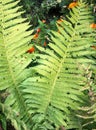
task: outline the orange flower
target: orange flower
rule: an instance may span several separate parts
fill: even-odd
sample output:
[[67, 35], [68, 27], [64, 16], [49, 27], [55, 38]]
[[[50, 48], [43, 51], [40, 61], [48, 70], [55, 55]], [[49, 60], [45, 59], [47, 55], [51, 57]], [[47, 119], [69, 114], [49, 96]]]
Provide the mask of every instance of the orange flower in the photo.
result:
[[89, 26], [92, 28], [96, 29], [96, 24], [94, 23], [93, 23]]
[[46, 47], [47, 45], [46, 41], [45, 41], [43, 46]]
[[34, 33], [33, 39], [37, 39], [39, 35], [38, 34], [37, 32], [35, 35]]
[[60, 20], [57, 20], [57, 24], [62, 27], [61, 23], [65, 20], [61, 19], [58, 19]]
[[43, 23], [46, 23], [46, 20], [42, 20]]
[[39, 28], [36, 30], [37, 32], [38, 33], [42, 30]]
[[59, 19], [58, 21], [57, 19], [57, 23], [59, 23], [63, 22], [63, 19]]
[[34, 46], [33, 48], [32, 46], [28, 51], [27, 49], [27, 53], [33, 53], [35, 50]]
[[96, 46], [93, 45], [93, 46], [90, 47], [96, 50]]
[[77, 6], [78, 4], [78, 2], [73, 2], [69, 4], [68, 7], [69, 9], [73, 9], [72, 8]]

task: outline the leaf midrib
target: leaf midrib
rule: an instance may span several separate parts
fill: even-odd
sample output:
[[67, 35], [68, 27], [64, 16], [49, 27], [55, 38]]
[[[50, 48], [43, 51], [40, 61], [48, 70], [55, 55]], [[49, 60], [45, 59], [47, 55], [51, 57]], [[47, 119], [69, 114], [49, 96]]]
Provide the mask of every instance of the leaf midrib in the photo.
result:
[[11, 86], [8, 88], [11, 88], [13, 93], [14, 93], [14, 89], [16, 91], [17, 95], [16, 97], [18, 97], [19, 105], [20, 103], [22, 107], [23, 105], [22, 109], [23, 107], [23, 111], [24, 109], [26, 113], [30, 120], [31, 123], [32, 121], [31, 116], [28, 112], [26, 104], [25, 104], [21, 94], [18, 88], [19, 85], [16, 81], [16, 77], [14, 75], [13, 68], [12, 70], [12, 65], [10, 63], [10, 58], [8, 54], [7, 53], [6, 39], [5, 41], [6, 37], [5, 39], [6, 36], [4, 34], [5, 28], [4, 30], [4, 25], [5, 23], [3, 19], [4, 17], [3, 13], [4, 15], [3, 7], [2, 5], [1, 9], [2, 19], [2, 30], [1, 28], [2, 33], [2, 37], [3, 41], [2, 39], [3, 42], [2, 43], [4, 47], [5, 53], [5, 55], [7, 63], [9, 69], [7, 69], [10, 75], [9, 77], [13, 80], [10, 80], [13, 82]]
[[[45, 114], [46, 112], [48, 107], [51, 101], [52, 96], [55, 86], [57, 80], [60, 72], [63, 64], [67, 56], [67, 52], [70, 50], [66, 49], [65, 54], [63, 58], [61, 58], [61, 61], [60, 66], [54, 79], [53, 84], [51, 88], [51, 91], [49, 95], [49, 99], [47, 104], [45, 108]], [[71, 37], [71, 39], [69, 39], [69, 45], [66, 47], [69, 48], [72, 40], [73, 40], [76, 33], [76, 29], [75, 31], [78, 21], [78, 20], [77, 20], [74, 27], [74, 31]], [[78, 15], [78, 19], [79, 19], [80, 15]], [[77, 13], [80, 14], [80, 12]]]

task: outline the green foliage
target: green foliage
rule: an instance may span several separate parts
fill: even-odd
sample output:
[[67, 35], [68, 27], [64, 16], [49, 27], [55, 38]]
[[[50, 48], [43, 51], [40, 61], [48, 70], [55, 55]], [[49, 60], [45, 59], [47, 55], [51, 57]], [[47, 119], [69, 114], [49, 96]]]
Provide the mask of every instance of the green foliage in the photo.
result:
[[72, 1], [68, 0], [67, 1], [63, 0], [26, 0], [28, 1], [24, 0], [21, 0], [20, 5], [23, 5], [23, 7], [26, 11], [26, 12], [23, 16], [28, 18], [28, 19], [32, 24], [35, 28], [38, 24], [38, 19], [43, 20], [41, 19], [45, 19], [49, 22], [53, 19], [54, 15], [56, 17], [60, 17], [61, 14], [66, 14], [67, 7], [65, 10], [65, 7]]
[[33, 36], [32, 43], [35, 45], [39, 45], [46, 48], [49, 42], [49, 35], [48, 35], [51, 31], [52, 30], [58, 31], [56, 24], [56, 19], [55, 19], [51, 21], [50, 24], [45, 21], [47, 20], [43, 20], [46, 22], [44, 23], [43, 21], [39, 20], [38, 21], [39, 24], [34, 31], [34, 36], [37, 35], [37, 36], [35, 39]]
[[[31, 58], [28, 57], [27, 54], [25, 54], [28, 48], [30, 47], [29, 44], [31, 40], [32, 36], [31, 37], [32, 31], [27, 31], [30, 27], [26, 21], [26, 19], [25, 18], [21, 18], [21, 14], [24, 12], [18, 12], [18, 10], [22, 7], [17, 6], [17, 5], [19, 1], [13, 2], [13, 0], [0, 0], [0, 111], [2, 111], [6, 117], [6, 118], [11, 120], [13, 122], [12, 123], [17, 130], [21, 130], [21, 124], [23, 128], [24, 126], [24, 120], [20, 121], [20, 119], [24, 118], [27, 119], [26, 116], [27, 114], [29, 117], [29, 113], [27, 112], [27, 108], [22, 97], [22, 95], [20, 85], [29, 75], [29, 74], [27, 71], [29, 70], [25, 69], [30, 62], [31, 62]], [[4, 118], [1, 118], [1, 122], [3, 119]], [[28, 130], [28, 128], [24, 128], [22, 129], [27, 129]], [[17, 116], [20, 114], [20, 117]], [[18, 124], [19, 122], [20, 124], [20, 125]]]
[[[33, 67], [28, 67], [32, 61], [33, 55], [26, 53], [32, 44], [30, 44], [32, 37], [32, 31], [28, 31], [30, 27], [25, 18], [21, 18], [21, 14], [24, 12], [20, 12], [21, 7], [17, 6], [19, 1], [9, 0], [0, 0], [0, 113], [0, 120], [2, 123], [2, 127], [6, 130], [6, 120], [10, 120], [12, 124], [16, 130], [58, 130], [63, 127], [66, 129], [74, 129], [81, 130], [86, 129], [90, 130], [95, 128], [96, 116], [96, 101], [91, 99], [96, 96], [96, 90], [95, 86], [96, 72], [95, 66], [96, 52], [92, 47], [95, 43], [94, 37], [95, 33], [90, 27], [90, 25], [93, 21], [92, 11], [87, 5], [87, 4], [80, 1], [77, 7], [70, 10], [70, 15], [67, 16], [66, 20], [62, 20], [57, 26], [60, 33], [54, 30], [48, 31], [50, 40], [48, 47], [46, 49], [37, 45], [36, 47], [40, 53], [34, 54], [39, 64]], [[85, 120], [86, 116], [83, 112], [85, 109], [87, 105], [86, 113], [90, 112], [88, 116], [87, 121]], [[88, 127], [87, 128], [87, 124], [89, 125], [89, 120], [91, 116], [93, 124]], [[91, 92], [91, 95], [87, 95]], [[91, 102], [89, 106], [90, 100]]]
[[[63, 16], [63, 17], [69, 12], [67, 6], [72, 2], [74, 1], [72, 0], [21, 0], [20, 4], [24, 6], [23, 7], [26, 11], [26, 12], [23, 16], [28, 18], [28, 19], [34, 27], [38, 25], [38, 17], [40, 20], [45, 19], [49, 22], [52, 20], [53, 20], [54, 17], [59, 18], [57, 17]], [[84, 0], [84, 2], [87, 2], [92, 5], [96, 3], [95, 2], [94, 0]]]
[[39, 59], [39, 65], [34, 67], [38, 74], [38, 76], [33, 77], [26, 80], [22, 85], [24, 94], [23, 94], [31, 113], [35, 113], [33, 114], [33, 118], [34, 124], [33, 129], [55, 129], [61, 127], [59, 126], [63, 126], [67, 129], [77, 128], [78, 129], [82, 129], [82, 125], [83, 123], [80, 118], [76, 116], [79, 112], [78, 108], [88, 103], [88, 97], [85, 92], [82, 91], [82, 87], [86, 86], [87, 82], [87, 78], [85, 75], [85, 71], [83, 68], [83, 64], [86, 68], [90, 65], [94, 66], [95, 62], [95, 61], [90, 58], [89, 57], [96, 52], [89, 46], [92, 46], [93, 44], [92, 30], [90, 27], [90, 25], [93, 21], [90, 8], [88, 8], [85, 4], [81, 2], [78, 7], [69, 12], [71, 17], [67, 17], [70, 22], [69, 22], [65, 20], [58, 26], [58, 31], [59, 29], [61, 34], [52, 30], [50, 35], [51, 39], [50, 43], [49, 44], [49, 50], [47, 47], [46, 51], [44, 48], [37, 46], [38, 50], [43, 53], [41, 54], [36, 54], [36, 56], [41, 59]]
[[[87, 74], [87, 84], [85, 88], [84, 87], [84, 91], [87, 91], [88, 93], [88, 104], [85, 104], [87, 105], [81, 107], [80, 110], [80, 114], [78, 116], [84, 119], [83, 126], [83, 127], [91, 130], [92, 129], [96, 129], [96, 124], [95, 126], [96, 122], [96, 67], [94, 66], [93, 66], [91, 71], [89, 66], [86, 70], [85, 70]], [[94, 40], [93, 43], [93, 47], [96, 47], [96, 40], [95, 33], [96, 35], [96, 30], [91, 31], [93, 32], [93, 36]], [[96, 62], [96, 48], [92, 48], [95, 49], [95, 54], [93, 54], [91, 58]]]
[[[88, 104], [86, 104], [86, 105], [81, 107], [80, 109], [79, 107], [80, 112], [78, 116], [79, 117], [84, 119], [82, 127], [83, 126], [85, 128], [89, 129], [87, 130], [95, 129], [96, 128], [95, 123], [96, 125], [96, 71], [95, 74], [91, 73], [93, 72], [89, 70], [91, 68], [87, 68], [86, 72], [87, 74], [87, 84], [85, 88], [84, 87], [84, 91], [87, 91], [88, 93]], [[94, 77], [92, 76], [94, 75]]]

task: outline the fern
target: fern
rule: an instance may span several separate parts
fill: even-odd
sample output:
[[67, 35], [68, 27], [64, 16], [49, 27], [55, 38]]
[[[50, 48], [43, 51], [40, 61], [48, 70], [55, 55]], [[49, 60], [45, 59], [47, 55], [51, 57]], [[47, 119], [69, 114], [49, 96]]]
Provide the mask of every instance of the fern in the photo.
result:
[[[4, 114], [6, 117], [6, 118], [11, 120], [13, 125], [17, 130], [26, 129], [26, 130], [30, 129], [30, 120], [27, 125], [28, 118], [29, 120], [30, 118], [30, 113], [28, 113], [27, 108], [27, 107], [22, 96], [20, 85], [29, 75], [26, 68], [29, 63], [31, 62], [31, 58], [28, 58], [27, 54], [25, 55], [26, 50], [30, 47], [29, 44], [31, 40], [32, 36], [31, 37], [32, 31], [27, 31], [30, 27], [26, 21], [26, 19], [25, 18], [21, 18], [21, 14], [24, 12], [18, 12], [18, 11], [21, 7], [20, 8], [17, 4], [20, 2], [18, 0], [15, 2], [12, 0], [0, 0], [0, 92], [1, 98], [0, 105], [0, 109]], [[3, 96], [5, 92], [6, 96]]]
[[87, 74], [87, 78], [88, 82], [87, 80], [87, 85], [85, 89], [83, 90], [88, 92], [88, 102], [87, 100], [88, 104], [85, 105], [87, 106], [83, 106], [80, 108], [80, 112], [78, 116], [83, 119], [84, 119], [82, 126], [87, 129], [91, 129], [90, 130], [94, 128], [96, 128], [95, 123], [96, 125], [96, 84], [95, 79], [96, 81], [96, 75], [95, 77], [96, 73], [93, 78], [93, 74], [91, 70], [90, 72], [90, 68], [86, 70]]
[[[82, 125], [84, 128], [88, 129], [92, 130], [90, 129], [95, 129], [96, 127], [95, 123], [96, 125], [96, 69], [94, 65], [92, 68], [92, 70], [90, 70], [90, 67], [86, 69], [87, 77], [87, 84], [83, 91], [87, 91], [88, 97], [88, 102], [84, 107], [83, 105], [80, 109], [80, 112], [78, 116], [82, 118], [83, 120], [84, 118], [84, 121]], [[95, 48], [92, 49], [95, 51], [95, 54], [91, 56], [92, 60], [96, 61], [96, 52]], [[95, 34], [95, 30], [93, 30], [93, 35], [94, 39], [93, 46], [94, 47], [96, 42], [96, 39], [94, 35]]]
[[[87, 91], [88, 97], [88, 102], [84, 107], [83, 105], [80, 109], [80, 111], [79, 118], [80, 116], [83, 120], [84, 118], [84, 121], [82, 125], [84, 128], [88, 129], [92, 130], [90, 129], [95, 129], [96, 127], [95, 123], [96, 125], [96, 67], [94, 66], [93, 65], [91, 70], [90, 71], [90, 67], [86, 69], [87, 77], [87, 84], [85, 89], [84, 87], [84, 91]], [[94, 29], [92, 29], [92, 32], [90, 36], [92, 35], [93, 39], [94, 39], [93, 42], [93, 46], [91, 46], [92, 48], [95, 52], [94, 54], [92, 54], [90, 58], [95, 62], [96, 62], [96, 49], [95, 50], [96, 44], [96, 36], [95, 38], [96, 30]]]
[[34, 68], [37, 72], [38, 76], [28, 78], [27, 80], [23, 82], [22, 87], [24, 88], [23, 91], [23, 96], [31, 114], [33, 114], [32, 118], [33, 120], [33, 125], [32, 130], [45, 129], [45, 130], [49, 129], [53, 130], [54, 129], [59, 129], [60, 126], [64, 126], [67, 129], [75, 128], [80, 129], [82, 129], [82, 120], [75, 115], [79, 112], [78, 108], [84, 105], [88, 99], [88, 97], [85, 92], [82, 92], [82, 87], [86, 86], [87, 82], [87, 78], [85, 76], [85, 72], [82, 68], [83, 64], [86, 68], [90, 65], [94, 66], [94, 61], [90, 58], [89, 58], [94, 52], [90, 47], [93, 43], [92, 30], [90, 27], [90, 23], [92, 22], [91, 11], [86, 4], [87, 3], [79, 2], [79, 3], [78, 7], [73, 9], [70, 13], [70, 17], [66, 17], [68, 18], [67, 22], [65, 19], [58, 27], [59, 32], [60, 30], [60, 35], [58, 32], [52, 31], [50, 35], [51, 40], [49, 44], [49, 49], [45, 49], [41, 47], [37, 46], [38, 50], [43, 53], [35, 55], [39, 58], [39, 65]]
[[[79, 2], [77, 7], [72, 9], [70, 12], [70, 16], [71, 17], [67, 16], [67, 20], [64, 20], [61, 24], [57, 26], [60, 33], [51, 30], [50, 38], [50, 42], [47, 49], [37, 46], [37, 49], [42, 53], [34, 55], [38, 58], [38, 65], [34, 67], [33, 66], [30, 70], [26, 68], [30, 63], [32, 59], [28, 54], [25, 54], [27, 49], [29, 48], [29, 44], [31, 40], [32, 36], [31, 37], [32, 31], [27, 31], [30, 27], [26, 21], [27, 20], [20, 17], [23, 12], [19, 12], [20, 7], [17, 6], [19, 1], [14, 2], [13, 0], [0, 0], [0, 110], [4, 115], [5, 118], [11, 120], [12, 124], [16, 130], [51, 130], [58, 129], [63, 127], [67, 129], [83, 129], [83, 120], [76, 115], [80, 115], [80, 107], [87, 105], [89, 99], [86, 91], [82, 91], [82, 88], [86, 90], [86, 86], [88, 83], [88, 79], [84, 70], [83, 67], [88, 68], [90, 65], [90, 71], [94, 70], [94, 66], [95, 62], [92, 58], [95, 52], [90, 46], [94, 45], [93, 44], [94, 34], [90, 26], [93, 18], [91, 15], [91, 11], [86, 4], [81, 1]], [[36, 70], [36, 75], [32, 76], [33, 71], [31, 70]], [[94, 105], [91, 106], [94, 111], [95, 113]], [[4, 123], [4, 129], [6, 130], [6, 126]], [[1, 121], [4, 119], [0, 119]]]

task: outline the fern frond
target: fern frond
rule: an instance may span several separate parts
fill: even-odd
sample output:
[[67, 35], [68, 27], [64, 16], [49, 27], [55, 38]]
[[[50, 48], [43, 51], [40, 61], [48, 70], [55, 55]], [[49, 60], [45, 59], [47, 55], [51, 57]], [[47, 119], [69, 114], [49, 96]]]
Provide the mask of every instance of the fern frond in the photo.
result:
[[89, 68], [87, 71], [87, 75], [88, 81], [87, 82], [87, 86], [84, 91], [88, 91], [88, 104], [86, 104], [86, 105], [81, 107], [80, 110], [81, 111], [78, 116], [83, 119], [84, 119], [83, 125], [81, 125], [85, 128], [89, 129], [90, 127], [90, 129], [95, 128], [96, 128], [95, 126], [96, 122], [96, 73], [90, 72]]
[[[78, 111], [78, 107], [82, 106], [86, 101], [88, 98], [88, 96], [80, 90], [86, 85], [87, 80], [85, 76], [84, 75], [84, 71], [82, 68], [83, 64], [87, 67], [92, 64], [94, 64], [93, 60], [86, 56], [90, 56], [95, 53], [94, 52], [90, 47], [93, 43], [93, 38], [90, 36], [92, 31], [90, 28], [90, 19], [89, 17], [91, 12], [89, 10], [85, 3], [80, 2], [78, 7], [73, 9], [71, 13], [70, 12], [71, 17], [69, 18], [71, 22], [66, 21], [64, 20], [61, 25], [62, 26], [58, 26], [58, 30], [60, 31], [60, 35], [59, 33], [54, 31], [50, 34], [51, 40], [52, 42], [49, 43], [49, 49], [45, 49], [41, 47], [36, 47], [43, 53], [35, 55], [39, 58], [39, 64], [38, 66], [34, 68], [37, 72], [38, 76], [31, 78], [31, 77], [25, 81], [23, 82], [22, 86], [24, 89], [23, 91], [26, 104], [27, 104], [30, 110], [30, 113], [33, 113], [33, 119], [34, 123], [33, 128], [35, 130], [40, 129], [40, 123], [43, 128], [47, 130], [47, 125], [43, 125], [46, 124], [50, 124], [53, 129], [63, 126], [68, 129], [71, 128], [82, 128], [81, 124], [81, 120], [79, 120], [77, 116], [76, 118], [76, 114]], [[79, 29], [81, 28], [82, 30]], [[87, 32], [86, 30], [87, 27]]]
[[[4, 110], [2, 109], [6, 116], [6, 117], [12, 121], [14, 126], [17, 130], [21, 130], [23, 126], [23, 129], [26, 130], [30, 129], [30, 123], [27, 124], [28, 119], [30, 118], [30, 115], [27, 110], [27, 107], [22, 96], [20, 85], [28, 76], [28, 72], [27, 72], [26, 68], [31, 61], [31, 58], [28, 58], [27, 54], [25, 54], [28, 48], [29, 48], [29, 44], [31, 40], [32, 36], [31, 37], [32, 31], [27, 31], [30, 27], [28, 23], [26, 23], [26, 19], [21, 17], [22, 12], [17, 11], [22, 7], [18, 7], [17, 5], [19, 1], [18, 0], [15, 2], [12, 0], [0, 0], [0, 94], [1, 94], [3, 90], [8, 95], [4, 98], [3, 96], [3, 101], [1, 100], [0, 102], [3, 103], [4, 107]], [[23, 120], [23, 124], [18, 125], [18, 122], [22, 122]], [[26, 124], [26, 127], [24, 127], [24, 124]], [[6, 110], [7, 108], [7, 112]], [[9, 114], [10, 112], [10, 116]]]

